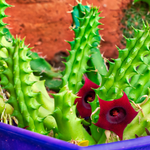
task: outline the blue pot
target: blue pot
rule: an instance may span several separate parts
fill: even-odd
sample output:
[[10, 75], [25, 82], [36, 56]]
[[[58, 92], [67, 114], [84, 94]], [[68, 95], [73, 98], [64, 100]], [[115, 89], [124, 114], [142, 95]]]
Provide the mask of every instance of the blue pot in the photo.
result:
[[95, 146], [81, 147], [76, 145], [60, 140], [46, 136], [36, 133], [29, 131], [25, 129], [20, 128], [2, 123], [0, 123], [0, 150], [150, 150], [150, 136], [138, 138], [137, 139], [127, 140], [119, 142], [110, 143], [106, 144], [94, 145]]

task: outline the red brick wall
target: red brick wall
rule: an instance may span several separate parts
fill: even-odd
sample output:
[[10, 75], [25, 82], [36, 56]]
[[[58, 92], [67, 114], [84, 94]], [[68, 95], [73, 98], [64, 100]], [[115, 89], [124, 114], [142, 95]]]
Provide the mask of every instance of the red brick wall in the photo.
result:
[[[9, 23], [10, 30], [13, 35], [18, 35], [22, 38], [26, 35], [26, 41], [25, 39], [26, 44], [30, 44], [31, 47], [34, 47], [32, 51], [42, 52], [42, 56], [46, 56], [46, 59], [49, 60], [53, 58], [56, 53], [61, 51], [66, 52], [66, 49], [70, 49], [70, 45], [63, 40], [73, 40], [73, 32], [69, 28], [72, 22], [71, 18], [71, 14], [67, 13], [67, 11], [71, 10], [71, 6], [68, 4], [74, 5], [76, 4], [75, 0], [6, 0], [6, 2], [16, 7], [9, 8], [4, 12], [11, 17], [3, 19], [5, 23]], [[104, 30], [99, 32], [105, 41], [102, 41], [100, 51], [107, 57], [117, 57], [118, 54], [115, 45], [120, 46], [121, 32], [120, 34], [119, 25], [120, 22], [119, 17], [122, 14], [120, 10], [122, 9], [122, 4], [123, 2], [125, 7], [130, 0], [87, 0], [83, 0], [83, 4], [86, 4], [86, 1], [90, 4], [93, 3], [93, 5], [100, 7], [99, 11], [103, 11], [100, 16], [105, 16], [105, 18], [100, 20], [105, 26], [101, 26]]]

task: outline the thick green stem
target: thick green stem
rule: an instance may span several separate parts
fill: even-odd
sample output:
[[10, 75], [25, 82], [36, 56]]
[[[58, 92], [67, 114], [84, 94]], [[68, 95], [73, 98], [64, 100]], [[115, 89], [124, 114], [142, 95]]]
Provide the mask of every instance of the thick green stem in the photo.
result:
[[82, 120], [77, 117], [76, 114], [76, 107], [74, 104], [74, 100], [78, 97], [75, 95], [70, 91], [69, 90], [67, 86], [64, 86], [59, 93], [54, 95], [55, 101], [55, 109], [53, 115], [55, 118], [57, 123], [58, 129], [58, 134], [57, 138], [67, 141], [75, 140], [76, 141], [80, 142], [84, 140], [88, 140], [90, 145], [96, 144], [96, 142], [94, 140], [88, 133], [84, 128], [81, 123]]
[[80, 23], [80, 27], [76, 29], [73, 29], [75, 33], [75, 40], [71, 42], [69, 42], [72, 50], [70, 51], [70, 55], [66, 64], [65, 74], [64, 75], [62, 79], [63, 81], [63, 86], [67, 85], [68, 84], [69, 89], [73, 91], [73, 93], [77, 93], [81, 87], [82, 85], [82, 79], [83, 75], [86, 71], [88, 67], [87, 64], [87, 63], [90, 58], [91, 53], [92, 55], [91, 49], [98, 49], [96, 44], [96, 46], [91, 45], [95, 42], [97, 42], [97, 38], [95, 37], [99, 37], [96, 33], [99, 29], [98, 30], [98, 25], [101, 24], [97, 21], [101, 18], [99, 16], [98, 9], [96, 8], [91, 8], [90, 12], [88, 12], [85, 8], [85, 17], [79, 19]]

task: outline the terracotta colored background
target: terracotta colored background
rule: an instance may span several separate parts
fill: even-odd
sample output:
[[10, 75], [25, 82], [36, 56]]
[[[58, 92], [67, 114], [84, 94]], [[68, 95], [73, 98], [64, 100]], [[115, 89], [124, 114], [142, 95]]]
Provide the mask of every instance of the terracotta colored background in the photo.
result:
[[[16, 7], [7, 8], [6, 14], [11, 16], [9, 18], [5, 18], [4, 22], [10, 24], [9, 27], [11, 32], [14, 36], [17, 34], [22, 38], [26, 35], [26, 41], [25, 39], [26, 44], [30, 44], [31, 47], [34, 47], [32, 51], [40, 52], [40, 55], [44, 57], [45, 55], [47, 60], [53, 60], [56, 53], [61, 52], [65, 52], [67, 53], [66, 49], [70, 49], [70, 45], [63, 40], [73, 40], [73, 32], [69, 28], [72, 23], [71, 14], [66, 12], [71, 10], [73, 8], [69, 5], [75, 5], [77, 1], [73, 0], [6, 0], [6, 2]], [[101, 42], [100, 50], [104, 55], [104, 56], [108, 58], [112, 57], [116, 58], [118, 54], [117, 49], [115, 45], [122, 48], [122, 46], [120, 43], [120, 39], [122, 38], [122, 34], [119, 29], [120, 27], [120, 19], [122, 16], [122, 9], [126, 7], [131, 0], [87, 0], [83, 0], [82, 4], [86, 4], [86, 1], [90, 4], [100, 7], [99, 11], [102, 11], [101, 16], [105, 16], [105, 18], [100, 20], [104, 25], [100, 27], [104, 28], [100, 32], [104, 41]]]

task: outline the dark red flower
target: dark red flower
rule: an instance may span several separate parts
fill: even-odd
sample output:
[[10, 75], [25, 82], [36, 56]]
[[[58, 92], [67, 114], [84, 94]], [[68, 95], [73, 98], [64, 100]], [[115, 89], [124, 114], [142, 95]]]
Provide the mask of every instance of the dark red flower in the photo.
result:
[[125, 128], [135, 117], [135, 116], [139, 113], [135, 111], [131, 105], [128, 98], [126, 94], [124, 92], [124, 94], [120, 99], [116, 99], [112, 101], [105, 101], [99, 98], [100, 108], [100, 112], [98, 121], [95, 125], [101, 128], [112, 131], [118, 135], [121, 140], [123, 139], [123, 132]]
[[85, 81], [85, 82], [83, 86], [79, 91], [77, 94], [78, 97], [80, 97], [75, 100], [75, 104], [77, 104], [77, 109], [79, 113], [82, 118], [90, 117], [91, 113], [91, 107], [89, 103], [87, 102], [90, 102], [94, 100], [95, 98], [95, 91], [92, 89], [97, 89], [99, 86], [91, 81], [86, 77], [84, 75]]

